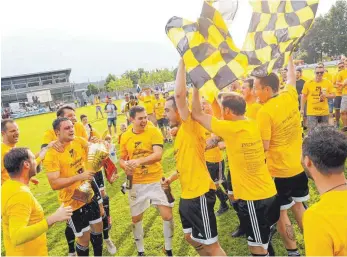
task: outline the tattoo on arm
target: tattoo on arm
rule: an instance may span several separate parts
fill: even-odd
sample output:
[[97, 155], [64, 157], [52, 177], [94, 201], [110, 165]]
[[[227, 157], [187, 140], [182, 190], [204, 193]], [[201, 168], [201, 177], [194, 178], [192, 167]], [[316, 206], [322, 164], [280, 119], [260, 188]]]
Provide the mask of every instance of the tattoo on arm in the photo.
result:
[[214, 137], [210, 138], [209, 141], [208, 139], [206, 143], [207, 143], [205, 150], [207, 150], [217, 147], [219, 142], [223, 141], [222, 138], [218, 137]]
[[295, 236], [294, 231], [292, 225], [285, 224], [286, 228], [286, 232], [289, 239], [293, 241], [295, 241]]

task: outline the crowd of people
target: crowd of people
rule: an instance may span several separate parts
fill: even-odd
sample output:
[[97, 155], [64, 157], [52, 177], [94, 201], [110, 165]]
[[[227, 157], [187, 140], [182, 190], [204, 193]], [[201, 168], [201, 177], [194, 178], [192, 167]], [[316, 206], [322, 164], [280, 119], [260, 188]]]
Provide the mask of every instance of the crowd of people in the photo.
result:
[[[112, 224], [110, 213], [111, 204], [102, 170], [95, 172], [87, 169], [88, 153], [93, 144], [105, 144], [114, 163], [118, 163], [126, 175], [126, 189], [128, 196], [134, 240], [139, 257], [145, 255], [144, 232], [142, 222], [144, 214], [151, 205], [156, 206], [163, 221], [164, 254], [168, 256], [179, 255], [172, 246], [174, 222], [173, 215], [174, 197], [179, 198], [179, 216], [185, 239], [201, 256], [227, 256], [219, 242], [216, 216], [220, 216], [232, 206], [240, 222], [237, 230], [231, 233], [232, 237], [244, 237], [253, 256], [275, 256], [275, 250], [271, 242], [273, 235], [278, 231], [289, 256], [300, 256], [292, 223], [288, 216], [289, 209], [294, 215], [295, 221], [304, 235], [306, 255], [347, 255], [347, 186], [345, 174], [345, 164], [347, 157], [347, 136], [343, 133], [347, 127], [347, 60], [338, 64], [339, 72], [330, 78], [324, 67], [320, 63], [315, 69], [315, 79], [305, 80], [300, 69], [296, 70], [290, 58], [287, 68], [282, 70], [279, 77], [274, 72], [264, 77], [256, 77], [238, 81], [219, 93], [217, 102], [211, 104], [200, 95], [198, 89], [187, 89], [185, 65], [182, 59], [179, 63], [174, 94], [160, 93], [145, 87], [138, 95], [126, 94], [120, 109], [126, 117], [126, 123], [121, 124], [117, 140], [117, 107], [109, 97], [103, 109], [99, 98], [95, 103], [97, 116], [107, 114], [107, 133], [98, 133], [84, 113], [77, 122], [75, 109], [69, 106], [62, 106], [57, 112], [51, 128], [44, 133], [40, 152], [35, 155], [27, 148], [16, 147], [20, 135], [18, 126], [14, 120], [4, 118], [1, 123], [2, 143], [1, 181], [2, 187], [2, 227], [6, 255], [48, 255], [46, 233], [55, 222], [66, 222], [65, 234], [70, 256], [88, 256], [91, 243], [94, 256], [102, 256], [103, 243], [112, 256], [117, 250], [109, 234]], [[43, 208], [30, 190], [29, 182], [38, 183], [35, 176], [43, 166], [51, 189], [59, 192], [58, 200], [61, 205], [51, 216], [45, 217]], [[162, 163], [164, 144], [173, 142], [176, 171], [165, 178]], [[312, 178], [321, 197], [320, 201], [308, 207], [306, 203], [310, 196], [308, 181]], [[92, 192], [90, 199], [84, 201], [75, 193], [84, 186], [84, 181], [90, 181]], [[180, 181], [180, 194], [172, 196], [170, 184]], [[334, 100], [334, 124], [333, 111], [329, 112], [329, 99]], [[343, 126], [341, 132], [337, 127], [341, 116]], [[303, 138], [303, 127], [308, 126], [308, 134]], [[221, 204], [215, 213], [216, 197]], [[119, 144], [118, 157], [115, 142]], [[223, 158], [224, 148], [227, 158]]]

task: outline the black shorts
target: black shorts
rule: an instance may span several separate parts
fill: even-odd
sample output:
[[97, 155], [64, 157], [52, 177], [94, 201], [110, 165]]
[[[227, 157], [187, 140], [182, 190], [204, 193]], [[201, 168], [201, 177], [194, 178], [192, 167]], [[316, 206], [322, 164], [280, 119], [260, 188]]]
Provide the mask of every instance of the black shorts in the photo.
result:
[[91, 224], [95, 224], [101, 222], [102, 220], [100, 213], [99, 205], [94, 201], [91, 202], [74, 211], [71, 217], [68, 221], [68, 224], [72, 229], [76, 237], [82, 237], [84, 232], [86, 232], [90, 230], [90, 226]]
[[210, 190], [210, 191], [199, 197], [191, 199], [180, 199], [179, 208], [179, 212], [184, 234], [191, 234], [191, 238], [195, 241], [206, 245], [210, 245], [218, 241], [217, 225], [216, 221], [216, 217], [214, 211], [214, 207], [216, 200], [215, 190]]
[[233, 195], [233, 189], [231, 179], [230, 171], [228, 169], [227, 180], [227, 185], [228, 195]]
[[103, 202], [103, 200], [101, 195], [100, 190], [97, 183], [95, 179], [95, 176], [91, 182], [91, 184], [94, 194], [93, 198], [92, 200], [96, 202], [98, 204], [104, 203]]
[[221, 162], [214, 163], [208, 162], [206, 162], [206, 164], [212, 180], [213, 180], [215, 184], [221, 184], [219, 183], [226, 181], [224, 173], [225, 164], [223, 159]]
[[101, 170], [95, 174], [94, 177], [96, 183], [99, 189], [100, 190], [104, 190], [105, 188], [104, 176], [103, 175], [102, 170]]
[[303, 172], [295, 176], [287, 178], [275, 178], [274, 180], [276, 187], [281, 207], [281, 210], [286, 210], [290, 208], [297, 202], [303, 202], [309, 200], [309, 194], [308, 179], [304, 171]]
[[342, 96], [336, 96], [334, 99], [334, 109], [340, 109], [342, 100]]
[[277, 197], [273, 195], [273, 197], [265, 199], [252, 201], [239, 200], [238, 203], [241, 222], [245, 226], [246, 230], [246, 235], [249, 246], [260, 246], [267, 250], [270, 237], [270, 231], [271, 227], [275, 225], [278, 220], [280, 216], [280, 205]]

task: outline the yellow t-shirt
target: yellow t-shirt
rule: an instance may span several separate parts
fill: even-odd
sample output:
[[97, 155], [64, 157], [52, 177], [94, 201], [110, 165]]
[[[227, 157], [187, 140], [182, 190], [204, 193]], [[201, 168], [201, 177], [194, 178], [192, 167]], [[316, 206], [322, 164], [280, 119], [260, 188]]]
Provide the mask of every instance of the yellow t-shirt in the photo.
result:
[[154, 106], [154, 111], [156, 115], [156, 119], [159, 120], [164, 118], [165, 99], [163, 98], [158, 99], [160, 100], [155, 99]]
[[303, 172], [303, 168], [301, 164], [302, 142], [302, 136], [301, 119], [298, 106], [298, 96], [295, 86], [287, 85], [285, 90], [282, 93], [271, 99], [262, 106], [258, 112], [257, 117], [257, 122], [260, 129], [262, 140], [269, 140], [270, 142], [269, 149], [266, 154], [268, 168], [272, 176], [282, 178], [291, 177]]
[[143, 96], [139, 96], [138, 98], [141, 102], [142, 100], [142, 104], [145, 109], [148, 115], [149, 114], [153, 114], [154, 110], [155, 99], [154, 96], [150, 95], [147, 95]]
[[246, 104], [246, 109], [245, 116], [253, 120], [255, 120], [258, 112], [262, 105], [258, 103], [254, 102], [256, 103], [248, 104]]
[[325, 116], [329, 115], [329, 110], [328, 101], [327, 97], [322, 103], [320, 100], [320, 94], [322, 90], [326, 90], [326, 93], [330, 94], [333, 93], [334, 88], [331, 82], [325, 79], [324, 78], [321, 82], [317, 82], [314, 80], [310, 80], [305, 83], [302, 92], [303, 95], [304, 93], [307, 97], [307, 115], [312, 116]]
[[[344, 82], [347, 78], [347, 69], [341, 71], [337, 74], [336, 81], [337, 82], [344, 83]], [[341, 92], [342, 94], [340, 95], [347, 95], [347, 86], [342, 86], [341, 88]]]
[[227, 153], [234, 195], [236, 199], [249, 200], [259, 200], [269, 198], [273, 196], [277, 193], [274, 182], [266, 165], [263, 144], [258, 126], [255, 121], [249, 119], [236, 121], [219, 120], [213, 116], [211, 126], [213, 133], [223, 138], [226, 145], [226, 149]]
[[304, 238], [306, 254], [308, 256], [347, 256], [347, 190], [343, 191], [333, 191], [322, 194], [320, 201], [311, 206], [304, 212], [303, 221]]
[[[60, 178], [67, 178], [72, 177], [80, 173], [84, 170], [88, 152], [88, 145], [87, 141], [82, 138], [77, 137], [66, 146], [63, 153], [58, 152], [52, 148], [47, 151], [43, 164], [46, 172], [55, 172], [60, 171]], [[84, 181], [78, 181], [67, 187], [59, 190], [59, 194], [58, 198], [60, 203], [64, 203], [64, 206], [71, 206], [74, 211], [82, 207], [86, 203], [72, 199], [73, 194], [76, 188], [78, 188]]]
[[[75, 136], [84, 138], [86, 140], [90, 139], [89, 138], [86, 130], [82, 123], [78, 122], [77, 121], [74, 125], [75, 132]], [[48, 129], [44, 134], [43, 141], [43, 145], [46, 145], [53, 141], [57, 140], [57, 137], [54, 130], [52, 129]]]
[[[120, 142], [120, 158], [124, 160], [138, 159], [142, 157], [147, 157], [153, 153], [153, 146], [157, 145], [159, 146], [163, 146], [163, 137], [160, 131], [157, 127], [147, 125], [144, 132], [139, 134], [135, 134], [132, 129], [127, 129], [122, 135]], [[156, 163], [148, 165], [143, 165], [137, 168], [133, 175], [133, 184], [148, 184], [160, 181], [163, 176], [163, 171], [162, 166], [160, 162], [156, 162]]]
[[331, 82], [332, 83], [333, 82], [333, 78], [332, 74], [325, 72], [323, 75], [323, 79], [325, 79]]
[[[220, 150], [218, 146], [211, 149], [205, 151], [205, 158], [206, 162], [215, 163], [221, 162], [223, 159], [222, 151]], [[205, 133], [206, 141], [212, 137], [212, 136], [211, 132], [205, 129]]]
[[48, 256], [46, 233], [48, 229], [48, 225], [44, 215], [43, 209], [31, 192], [28, 186], [17, 181], [12, 180], [8, 180], [2, 185], [1, 192], [1, 202], [2, 230], [6, 256]]
[[192, 119], [191, 115], [189, 115], [188, 119], [181, 124], [176, 135], [174, 146], [174, 153], [176, 161], [176, 169], [178, 173], [182, 191], [181, 198], [188, 199], [196, 198], [205, 194], [211, 189], [216, 189], [215, 185], [211, 178], [207, 168], [204, 153], [205, 153], [206, 141], [204, 129], [201, 125]]
[[5, 167], [4, 166], [4, 157], [13, 147], [7, 145], [2, 142], [1, 147], [1, 186], [5, 181], [10, 179], [10, 177]]

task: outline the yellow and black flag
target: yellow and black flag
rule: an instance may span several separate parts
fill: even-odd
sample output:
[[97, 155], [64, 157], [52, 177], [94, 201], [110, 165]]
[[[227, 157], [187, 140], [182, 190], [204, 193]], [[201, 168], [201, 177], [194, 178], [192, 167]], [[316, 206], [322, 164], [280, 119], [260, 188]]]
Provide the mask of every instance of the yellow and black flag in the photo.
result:
[[235, 45], [220, 13], [208, 3], [204, 2], [202, 11], [198, 21], [192, 22], [182, 18], [174, 17], [169, 20], [166, 26], [166, 33], [177, 49], [185, 63], [186, 69], [193, 83], [211, 103], [221, 89], [245, 75], [264, 76], [274, 69], [281, 68], [286, 64], [288, 57], [312, 24], [317, 10], [319, 0], [251, 0], [250, 2], [253, 7], [253, 15], [244, 44], [241, 50]]

